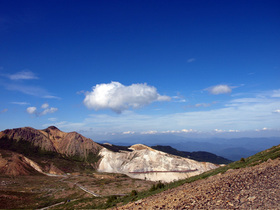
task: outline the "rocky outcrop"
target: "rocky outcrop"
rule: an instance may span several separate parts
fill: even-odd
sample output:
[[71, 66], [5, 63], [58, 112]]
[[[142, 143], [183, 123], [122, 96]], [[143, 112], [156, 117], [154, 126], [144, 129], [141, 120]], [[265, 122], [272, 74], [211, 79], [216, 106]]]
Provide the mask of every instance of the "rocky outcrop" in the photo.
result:
[[259, 165], [251, 167], [233, 170], [229, 170], [225, 173], [216, 175], [203, 180], [199, 180], [192, 183], [188, 183], [176, 188], [168, 190], [158, 194], [118, 208], [119, 209], [279, 209], [280, 197], [280, 158], [273, 160], [269, 160]]
[[18, 140], [16, 141], [22, 140], [26, 141], [31, 142], [33, 146], [41, 148], [42, 150], [54, 152], [68, 156], [73, 156], [78, 157], [82, 159], [86, 159], [90, 153], [97, 155], [100, 149], [104, 148], [90, 139], [75, 132], [66, 133], [61, 131], [54, 126], [51, 126], [46, 129], [42, 130], [38, 130], [33, 128], [28, 127], [12, 129], [8, 129], [0, 132], [0, 138], [6, 135], [9, 139]]
[[30, 127], [22, 127], [24, 128], [8, 129], [1, 132], [0, 133], [0, 138], [4, 136], [6, 136], [10, 139], [17, 140], [17, 141], [22, 140], [30, 142], [35, 146], [47, 151], [57, 152], [56, 151], [56, 149], [52, 141], [49, 137], [48, 135], [43, 135], [45, 134], [40, 131]]
[[126, 174], [129, 176], [134, 178], [145, 179], [153, 181], [157, 181], [170, 182], [175, 180], [187, 178], [204, 172], [218, 167], [217, 165], [205, 162], [199, 162], [185, 158], [179, 157], [155, 150], [145, 145], [138, 144], [130, 147], [129, 149], [134, 150], [131, 152], [126, 151], [116, 152], [112, 152], [105, 148], [100, 151], [102, 158], [97, 171], [103, 172], [120, 173]]
[[15, 176], [22, 175], [34, 175], [42, 173], [41, 167], [36, 164], [36, 163], [22, 155], [17, 153], [6, 151], [4, 151], [0, 150], [0, 174], [3, 175]]

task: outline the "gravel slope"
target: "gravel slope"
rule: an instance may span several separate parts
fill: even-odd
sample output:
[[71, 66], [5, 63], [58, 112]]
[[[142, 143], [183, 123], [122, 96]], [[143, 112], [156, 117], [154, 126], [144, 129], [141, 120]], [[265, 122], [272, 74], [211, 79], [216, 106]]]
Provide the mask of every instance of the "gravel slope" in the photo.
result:
[[274, 160], [270, 160], [254, 167], [232, 170], [227, 171], [226, 173], [217, 175], [203, 180], [199, 180], [189, 184], [185, 184], [181, 186], [147, 198], [118, 208], [116, 209], [280, 209], [280, 162], [279, 158]]

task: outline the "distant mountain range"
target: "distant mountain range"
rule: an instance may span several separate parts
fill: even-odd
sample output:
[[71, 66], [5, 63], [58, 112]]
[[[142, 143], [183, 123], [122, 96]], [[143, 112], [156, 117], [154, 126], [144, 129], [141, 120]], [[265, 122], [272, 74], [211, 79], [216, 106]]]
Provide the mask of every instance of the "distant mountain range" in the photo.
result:
[[177, 150], [170, 146], [164, 146], [158, 145], [156, 146], [152, 146], [152, 148], [157, 150], [165, 152], [171, 154], [187, 158], [202, 162], [206, 161], [209, 162], [217, 164], [227, 164], [231, 162], [233, 162], [229, 160], [220, 156], [218, 156], [212, 153], [201, 151], [195, 152], [191, 152], [181, 151]]
[[[170, 154], [178, 156], [187, 158], [201, 162], [208, 162], [216, 164], [227, 164], [233, 161], [227, 159], [220, 156], [218, 156], [212, 153], [202, 151], [196, 152], [189, 152], [176, 150], [176, 149], [170, 146], [167, 146], [157, 145], [155, 146], [151, 146], [151, 148], [156, 150], [164, 152]], [[105, 143], [101, 145], [108, 149], [115, 152], [124, 151], [132, 151], [128, 148], [130, 148], [130, 146], [121, 146]]]
[[251, 138], [243, 137], [245, 138], [234, 138], [230, 139], [220, 138], [191, 138], [174, 134], [155, 134], [151, 135], [131, 135], [127, 137], [123, 138], [115, 139], [108, 142], [118, 145], [127, 146], [138, 143], [144, 144], [150, 146], [159, 145], [166, 146], [170, 146], [178, 150], [183, 151], [193, 152], [202, 151], [209, 152], [233, 161], [240, 160], [241, 157], [245, 158], [276, 145], [280, 144], [280, 137], [273, 137]]

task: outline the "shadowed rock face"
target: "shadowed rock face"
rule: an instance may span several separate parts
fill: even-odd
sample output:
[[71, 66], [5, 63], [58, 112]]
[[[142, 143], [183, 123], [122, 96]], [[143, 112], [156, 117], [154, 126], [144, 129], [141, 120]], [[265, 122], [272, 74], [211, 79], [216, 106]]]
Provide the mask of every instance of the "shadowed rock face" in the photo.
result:
[[39, 147], [44, 150], [56, 152], [56, 148], [54, 146], [52, 142], [48, 137], [48, 136], [42, 134], [42, 132], [33, 128], [29, 127], [23, 127], [25, 128], [8, 129], [1, 132], [0, 133], [0, 138], [6, 135], [8, 138], [16, 140], [23, 140], [27, 141], [32, 142], [33, 145]]
[[160, 181], [169, 182], [180, 179], [188, 178], [188, 177], [202, 173], [211, 169], [217, 168], [218, 166], [214, 164], [205, 162], [199, 162], [185, 158], [179, 157], [155, 150], [147, 146], [138, 144], [131, 147], [133, 151], [131, 152], [124, 151], [120, 152], [112, 152], [105, 148], [101, 150], [100, 154], [102, 158], [97, 171], [104, 172], [114, 172], [127, 174], [129, 176], [135, 178], [145, 179], [153, 181]]
[[59, 129], [54, 126], [51, 126], [46, 129], [42, 130], [37, 130], [33, 128], [28, 127], [12, 129], [8, 129], [0, 132], [0, 138], [6, 135], [8, 138], [16, 140], [22, 140], [30, 142], [35, 146], [39, 147], [44, 150], [47, 151], [55, 152], [69, 156], [77, 156], [82, 158], [86, 158], [90, 152], [97, 154], [103, 147], [89, 139], [75, 132], [68, 133], [60, 131]]

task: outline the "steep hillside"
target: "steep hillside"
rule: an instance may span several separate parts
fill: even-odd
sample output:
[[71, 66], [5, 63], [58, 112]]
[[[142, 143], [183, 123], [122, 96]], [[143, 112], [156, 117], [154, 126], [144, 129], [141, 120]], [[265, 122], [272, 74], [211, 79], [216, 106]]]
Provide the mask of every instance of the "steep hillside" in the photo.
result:
[[114, 152], [109, 150], [105, 148], [100, 151], [100, 154], [102, 157], [97, 171], [104, 172], [119, 173], [123, 173], [131, 177], [155, 181], [159, 181], [170, 182], [175, 180], [182, 179], [202, 173], [211, 169], [217, 168], [218, 166], [214, 164], [206, 162], [199, 162], [185, 158], [180, 157], [172, 155], [156, 150], [144, 145], [139, 144], [131, 146], [129, 149], [132, 151], [124, 151]]
[[202, 151], [192, 152], [180, 151], [170, 146], [166, 146], [158, 145], [156, 146], [152, 146], [151, 148], [161, 151], [171, 154], [179, 156], [184, 157], [198, 161], [202, 161], [201, 162], [205, 161], [210, 162], [216, 164], [227, 164], [231, 162], [233, 162], [229, 160], [220, 156], [218, 156], [212, 153]]
[[245, 168], [228, 171], [224, 174], [220, 174], [206, 179], [197, 181], [189, 184], [185, 184], [177, 188], [172, 189], [138, 201], [117, 209], [137, 209], [141, 208], [148, 209], [160, 208], [165, 209], [279, 209], [280, 197], [280, 159], [272, 160], [250, 168]]
[[[64, 173], [79, 172], [86, 170], [95, 170], [97, 167], [99, 159], [100, 159], [99, 152], [103, 147], [89, 139], [75, 132], [66, 133], [61, 131], [52, 125], [51, 127], [43, 130], [38, 130], [29, 127], [13, 129], [10, 129], [0, 132], [0, 146], [1, 150], [0, 153], [4, 157], [6, 153], [11, 158], [2, 158], [2, 162], [7, 162], [5, 166], [0, 167], [0, 174], [9, 175], [34, 175], [33, 167], [36, 163], [42, 172], [47, 173], [62, 174]], [[28, 164], [32, 160], [34, 164]], [[9, 170], [14, 171], [10, 174]]]
[[[24, 156], [15, 152], [7, 151], [0, 149], [0, 174], [3, 175], [13, 176], [24, 175], [39, 175], [40, 173], [39, 171], [34, 168], [35, 167], [38, 165], [32, 161]], [[33, 167], [30, 165], [33, 164]]]
[[68, 157], [73, 157], [78, 159], [85, 160], [92, 158], [97, 155], [102, 146], [83, 136], [75, 132], [66, 133], [61, 131], [57, 128], [53, 126], [43, 130], [39, 130], [32, 128], [28, 127], [12, 129], [8, 129], [0, 132], [0, 138], [6, 137], [4, 138], [18, 142], [26, 141], [31, 143], [32, 146], [40, 148], [43, 151], [59, 153]]
[[[157, 208], [166, 209], [249, 209], [279, 209], [280, 197], [280, 145], [276, 146], [245, 159], [240, 160], [223, 167], [218, 168], [194, 177], [172, 184], [174, 186], [181, 183], [182, 185], [178, 187], [166, 186], [167, 190], [149, 197], [143, 198], [147, 193], [138, 194], [137, 197], [142, 199], [118, 208], [119, 209], [153, 209]], [[138, 199], [135, 197], [131, 199]]]

